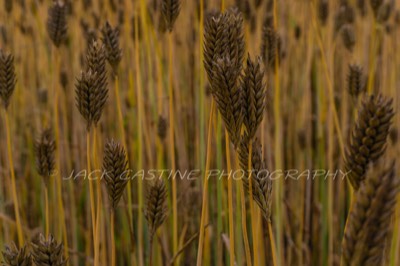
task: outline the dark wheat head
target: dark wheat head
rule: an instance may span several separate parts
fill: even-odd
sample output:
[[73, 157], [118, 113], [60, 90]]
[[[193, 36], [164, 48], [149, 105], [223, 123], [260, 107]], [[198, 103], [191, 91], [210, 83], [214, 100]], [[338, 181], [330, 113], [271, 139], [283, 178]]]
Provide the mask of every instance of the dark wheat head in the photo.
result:
[[14, 63], [14, 57], [10, 54], [5, 53], [4, 51], [0, 49], [0, 95], [5, 109], [7, 109], [10, 103], [10, 100], [15, 88], [16, 81], [16, 77]]
[[168, 210], [167, 205], [167, 190], [165, 184], [162, 180], [156, 180], [149, 188], [147, 194], [147, 202], [145, 210], [145, 217], [148, 223], [150, 235], [153, 236], [157, 230], [163, 223], [166, 219]]
[[100, 91], [107, 91], [107, 82], [106, 59], [106, 53], [105, 46], [99, 42], [93, 41], [88, 50], [86, 58], [87, 62], [87, 71], [90, 71], [95, 74], [96, 77], [94, 79], [96, 84], [95, 87]]
[[122, 58], [122, 51], [120, 47], [119, 40], [119, 31], [118, 27], [112, 28], [108, 21], [106, 23], [101, 30], [102, 32], [102, 40], [105, 46], [106, 50], [107, 59], [109, 63], [112, 67], [116, 75], [118, 66]]
[[93, 40], [88, 49], [86, 57], [87, 65], [87, 70], [91, 70], [92, 72], [96, 72], [100, 77], [106, 76], [106, 52], [104, 44], [102, 44], [95, 40]]
[[350, 52], [352, 52], [356, 42], [356, 37], [353, 25], [351, 24], [347, 24], [342, 27], [341, 32], [342, 41], [346, 49]]
[[264, 73], [263, 73], [259, 59], [255, 62], [252, 61], [249, 54], [247, 61], [247, 64], [241, 82], [241, 87], [243, 91], [243, 105], [243, 123], [250, 138], [254, 137], [259, 126], [263, 118], [266, 93], [265, 92], [265, 84], [263, 80]]
[[181, 5], [180, 0], [162, 0], [162, 9], [161, 9], [164, 20], [166, 24], [167, 29], [171, 32], [172, 32], [175, 22], [180, 12], [180, 9]]
[[54, 45], [58, 47], [66, 40], [67, 36], [67, 31], [68, 27], [67, 22], [67, 7], [63, 1], [58, 0], [53, 2], [53, 5], [49, 8], [48, 12], [47, 27], [48, 34]]
[[158, 137], [162, 140], [164, 140], [166, 138], [168, 126], [167, 120], [161, 115], [160, 115], [158, 119], [157, 130]]
[[262, 5], [263, 1], [264, 0], [254, 0], [254, 5], [257, 9]]
[[41, 233], [37, 241], [32, 243], [32, 254], [35, 265], [40, 266], [55, 266], [53, 265], [61, 266], [66, 265], [67, 261], [63, 257], [63, 245], [60, 243], [59, 245], [52, 235], [50, 235], [47, 240], [45, 238]]
[[344, 0], [342, 4], [341, 2], [339, 9], [336, 12], [334, 18], [334, 25], [335, 33], [340, 31], [343, 26], [347, 24], [353, 24], [355, 20], [355, 11], [353, 7], [346, 2]]
[[280, 42], [281, 44], [280, 38], [278, 34], [272, 27], [268, 26], [264, 26], [263, 28], [263, 32], [261, 50], [261, 54], [263, 58], [265, 67], [268, 67], [269, 70], [274, 70], [275, 68], [276, 63], [279, 62], [280, 48]]
[[366, 265], [370, 266], [379, 265], [383, 265], [385, 261], [384, 256], [384, 252], [391, 226], [393, 225], [391, 218], [394, 212], [397, 197], [399, 190], [399, 180], [395, 174], [394, 167], [394, 161], [388, 166], [382, 164], [384, 160], [380, 160], [379, 163], [374, 165], [368, 172], [365, 182], [357, 192], [355, 196], [355, 200], [348, 218], [346, 229], [343, 239], [342, 248], [342, 258], [344, 266], [351, 265]]
[[384, 2], [384, 0], [370, 0], [370, 5], [373, 12], [375, 16], [376, 18], [378, 14], [380, 8]]
[[238, 143], [243, 118], [242, 113], [242, 100], [241, 89], [238, 85], [238, 80], [242, 69], [244, 54], [244, 46], [243, 18], [240, 12], [236, 9], [228, 9], [223, 13], [209, 18], [206, 23], [205, 32], [204, 55], [205, 55], [204, 64], [211, 86], [211, 90], [230, 136], [232, 143], [236, 146]]
[[261, 145], [257, 139], [252, 143], [252, 148], [251, 169], [248, 169], [249, 151], [249, 137], [245, 134], [242, 138], [240, 143], [239, 154], [239, 162], [242, 169], [246, 174], [250, 173], [247, 171], [251, 170], [250, 180], [249, 177], [243, 178], [243, 185], [247, 192], [249, 192], [250, 186], [250, 181], [252, 186], [252, 197], [253, 199], [261, 209], [263, 216], [267, 221], [270, 221], [271, 208], [272, 196], [272, 180], [270, 179], [266, 170], [265, 162], [262, 160], [262, 156]]
[[12, 12], [13, 8], [13, 0], [4, 0], [4, 7], [7, 13], [10, 14]]
[[246, 20], [250, 20], [250, 19], [253, 14], [252, 15], [252, 10], [250, 0], [237, 0], [235, 1], [236, 5], [243, 15]]
[[378, 11], [377, 16], [377, 21], [382, 24], [383, 24], [388, 21], [390, 17], [393, 12], [392, 11], [394, 10], [393, 3], [386, 1], [385, 3], [381, 5]]
[[242, 13], [236, 8], [231, 8], [226, 11], [224, 15], [225, 15], [225, 20], [227, 24], [224, 29], [227, 31], [227, 37], [225, 37], [227, 44], [228, 49], [225, 53], [225, 56], [229, 56], [229, 57], [235, 65], [239, 74], [242, 69], [245, 53], [245, 47], [244, 32], [243, 25], [244, 25]]
[[222, 20], [220, 14], [214, 16], [212, 15], [207, 18], [205, 23], [204, 34], [204, 43], [203, 48], [204, 52], [204, 65], [208, 78], [208, 79], [211, 84], [213, 77], [213, 63], [215, 59], [217, 51], [217, 46], [222, 40]]
[[40, 138], [36, 141], [35, 146], [36, 160], [36, 164], [37, 170], [39, 174], [43, 179], [47, 187], [49, 183], [49, 178], [53, 173], [55, 169], [55, 142], [52, 133], [51, 129], [45, 129], [41, 134]]
[[25, 246], [20, 249], [18, 249], [14, 243], [10, 246], [6, 246], [4, 251], [2, 252], [4, 260], [3, 264], [1, 265], [8, 266], [31, 266], [32, 264], [32, 260], [31, 256], [27, 251]]
[[75, 98], [77, 107], [79, 111], [85, 120], [87, 124], [87, 130], [89, 131], [92, 125], [97, 126], [99, 121], [106, 102], [108, 97], [108, 89], [100, 84], [96, 72], [94, 73], [90, 70], [87, 72], [82, 72], [81, 77], [77, 79], [75, 92], [76, 92]]
[[326, 25], [329, 15], [329, 4], [328, 0], [319, 0], [318, 7], [318, 16], [320, 21], [322, 25]]
[[239, 74], [243, 64], [245, 47], [243, 28], [243, 19], [241, 13], [236, 9], [227, 9], [223, 14], [219, 13], [213, 16], [209, 16], [205, 23], [204, 42], [204, 64], [207, 75], [210, 82], [212, 85], [214, 67], [214, 63], [219, 59], [225, 57], [229, 57], [237, 69]]
[[365, 0], [357, 0], [356, 4], [358, 9], [361, 16], [364, 17], [366, 15], [367, 11], [367, 6], [365, 2], [367, 1]]
[[112, 210], [115, 210], [123, 194], [125, 188], [128, 182], [126, 170], [127, 170], [128, 164], [126, 153], [124, 148], [118, 143], [113, 140], [106, 143], [105, 148], [103, 162], [104, 180], [106, 184], [108, 194]]
[[369, 163], [374, 162], [381, 157], [385, 150], [387, 139], [394, 114], [392, 103], [393, 99], [388, 99], [380, 95], [377, 96], [373, 95], [367, 97], [363, 102], [358, 114], [358, 119], [353, 130], [348, 143], [348, 148], [346, 152], [345, 167], [347, 171], [351, 171], [348, 176], [349, 179], [354, 189], [358, 189], [365, 178], [365, 174]]
[[237, 146], [240, 136], [243, 118], [242, 101], [243, 103], [242, 90], [238, 85], [237, 78], [239, 74], [234, 62], [232, 62], [228, 56], [224, 58], [221, 58], [214, 62], [214, 74], [212, 86], [214, 92], [213, 95], [217, 104], [218, 109], [220, 112], [231, 140], [234, 145]]
[[347, 80], [348, 84], [347, 88], [350, 95], [356, 98], [357, 97], [362, 93], [365, 92], [366, 86], [365, 78], [364, 76], [362, 67], [356, 64], [353, 64], [349, 65], [349, 71]]

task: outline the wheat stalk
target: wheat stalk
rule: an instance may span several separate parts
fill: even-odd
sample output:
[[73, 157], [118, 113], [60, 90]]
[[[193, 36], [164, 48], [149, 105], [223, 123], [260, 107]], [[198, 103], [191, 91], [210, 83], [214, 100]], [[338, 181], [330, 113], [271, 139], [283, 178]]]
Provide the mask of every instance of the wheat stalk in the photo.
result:
[[[95, 85], [98, 89], [97, 90], [106, 93], [108, 89], [107, 88], [108, 83], [107, 82], [106, 59], [106, 53], [105, 46], [99, 42], [93, 39], [93, 42], [89, 45], [86, 57], [86, 65], [87, 71], [91, 71], [94, 75]], [[96, 230], [96, 239], [99, 239], [100, 235], [100, 230], [101, 204], [102, 197], [101, 196], [101, 182], [100, 178], [96, 178], [97, 203], [96, 212], [96, 222], [95, 226]], [[94, 161], [96, 169], [98, 169], [97, 150], [96, 152], [97, 140], [97, 122], [95, 122], [95, 126], [93, 134], [93, 153]], [[101, 112], [97, 112], [97, 116], [101, 116]], [[97, 117], [94, 121], [98, 121], [101, 118]], [[94, 247], [98, 252], [99, 246]], [[96, 241], [97, 245], [99, 245], [99, 241]]]
[[[174, 102], [173, 75], [173, 38], [172, 31], [176, 20], [179, 14], [180, 10], [180, 0], [163, 0], [161, 3], [161, 10], [164, 21], [169, 32], [168, 37], [168, 67], [169, 71], [168, 76], [168, 83], [169, 105], [169, 143], [170, 147], [171, 167], [172, 172], [174, 172], [176, 168], [175, 147], [175, 125]], [[177, 194], [177, 187], [176, 180], [174, 177], [172, 180], [172, 205], [173, 235], [173, 253], [178, 252], [178, 217]], [[179, 264], [179, 257], [177, 264]]]

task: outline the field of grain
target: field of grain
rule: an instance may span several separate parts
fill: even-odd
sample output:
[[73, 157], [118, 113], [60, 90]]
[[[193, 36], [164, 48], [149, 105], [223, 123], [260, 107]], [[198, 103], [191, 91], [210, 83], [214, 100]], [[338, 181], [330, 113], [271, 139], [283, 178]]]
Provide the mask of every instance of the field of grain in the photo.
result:
[[400, 85], [400, 0], [50, 0], [0, 0], [0, 266], [111, 265], [178, 265], [359, 266], [400, 265], [400, 191], [399, 164], [395, 161], [400, 154], [398, 141]]

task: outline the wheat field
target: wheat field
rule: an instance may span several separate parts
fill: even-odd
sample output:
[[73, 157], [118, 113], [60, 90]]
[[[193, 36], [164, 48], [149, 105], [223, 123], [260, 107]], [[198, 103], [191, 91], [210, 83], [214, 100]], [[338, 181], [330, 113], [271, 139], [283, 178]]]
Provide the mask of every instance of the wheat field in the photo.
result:
[[393, 0], [59, 0], [0, 0], [0, 265], [10, 266], [111, 265], [219, 265], [294, 265], [361, 266], [400, 265], [400, 182], [397, 159], [400, 154], [398, 142], [400, 83], [400, 1]]

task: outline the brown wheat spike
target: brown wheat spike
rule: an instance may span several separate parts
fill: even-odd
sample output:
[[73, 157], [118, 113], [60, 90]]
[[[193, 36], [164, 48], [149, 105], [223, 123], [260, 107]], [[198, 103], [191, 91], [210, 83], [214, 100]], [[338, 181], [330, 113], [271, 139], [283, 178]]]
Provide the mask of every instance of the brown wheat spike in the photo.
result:
[[211, 90], [216, 101], [219, 110], [223, 118], [231, 140], [235, 147], [238, 143], [243, 116], [241, 104], [242, 102], [241, 90], [238, 84], [238, 79], [242, 68], [244, 53], [244, 44], [243, 19], [240, 13], [237, 9], [229, 9], [225, 12], [209, 19], [206, 24], [204, 52], [205, 56], [205, 66], [211, 86]]
[[147, 194], [147, 202], [145, 210], [145, 217], [148, 223], [150, 234], [150, 238], [152, 238], [156, 232], [158, 228], [162, 225], [166, 218], [168, 210], [167, 205], [167, 190], [165, 184], [162, 180], [156, 180], [149, 188]]
[[344, 25], [341, 30], [341, 35], [343, 43], [346, 48], [349, 52], [352, 52], [355, 45], [356, 39], [353, 25], [349, 24]]
[[115, 0], [109, 0], [109, 5], [113, 13], [115, 13], [117, 10], [117, 5]]
[[95, 71], [100, 77], [102, 77], [106, 75], [106, 55], [105, 46], [97, 41], [93, 40], [89, 47], [86, 58], [87, 62], [87, 70], [91, 70], [94, 74]]
[[397, 10], [394, 15], [394, 22], [396, 26], [399, 26], [400, 24], [400, 10]]
[[[262, 212], [264, 218], [268, 221], [270, 221], [271, 208], [272, 194], [272, 180], [268, 176], [268, 171], [266, 170], [265, 163], [262, 159], [261, 145], [257, 139], [254, 139], [252, 146], [252, 172], [250, 178], [252, 186], [252, 196], [260, 208]], [[245, 174], [247, 172], [246, 178], [243, 178], [243, 184], [248, 193], [249, 191], [248, 167], [249, 151], [249, 137], [245, 134], [242, 138], [240, 143], [239, 156], [239, 160], [240, 166]]]
[[32, 264], [32, 258], [30, 254], [26, 251], [26, 246], [25, 246], [20, 249], [18, 249], [14, 243], [10, 246], [6, 246], [4, 251], [2, 252], [4, 260], [4, 266], [31, 266]]
[[8, 45], [9, 41], [9, 37], [7, 35], [6, 27], [4, 25], [0, 25], [0, 38], [4, 45]]
[[260, 59], [258, 59], [256, 63], [252, 61], [249, 54], [247, 61], [246, 69], [245, 69], [243, 77], [241, 80], [241, 87], [243, 91], [243, 123], [250, 138], [254, 137], [259, 126], [263, 118], [264, 111], [265, 95], [266, 97], [265, 89], [265, 85], [263, 79], [264, 74], [261, 68]]
[[53, 265], [62, 266], [67, 264], [67, 260], [63, 258], [63, 245], [60, 243], [59, 245], [52, 235], [50, 235], [47, 240], [45, 238], [41, 233], [39, 237], [35, 242], [32, 243], [32, 254], [35, 265], [40, 266], [55, 266]]
[[226, 129], [228, 130], [230, 139], [235, 146], [236, 147], [238, 143], [243, 119], [242, 100], [242, 90], [237, 84], [238, 70], [235, 65], [228, 56], [224, 58], [221, 58], [214, 62], [214, 77], [212, 82], [213, 94], [219, 110], [225, 124]]
[[248, 20], [250, 19], [252, 15], [252, 11], [250, 1], [248, 0], [235, 0], [236, 5], [241, 12], [244, 16], [245, 19]]
[[122, 58], [122, 51], [119, 44], [119, 31], [118, 27], [112, 28], [108, 21], [106, 22], [101, 31], [102, 31], [102, 40], [105, 46], [106, 50], [107, 59], [109, 63], [112, 67], [115, 73], [117, 73], [117, 69], [120, 62]]
[[47, 28], [48, 34], [54, 45], [58, 47], [66, 40], [67, 36], [67, 28], [68, 30], [67, 21], [67, 10], [66, 6], [63, 1], [54, 1], [52, 6], [48, 10]]
[[320, 21], [322, 25], [326, 25], [327, 19], [328, 21], [329, 11], [329, 4], [328, 0], [319, 0], [318, 7], [318, 16]]
[[379, 11], [379, 10], [384, 1], [385, 0], [370, 0], [370, 4], [371, 8], [372, 9], [376, 19], [377, 16]]
[[87, 124], [87, 130], [89, 131], [92, 125], [96, 126], [101, 118], [102, 111], [107, 100], [108, 96], [108, 91], [106, 87], [101, 87], [97, 78], [97, 74], [90, 71], [86, 72], [82, 72], [81, 77], [77, 79], [76, 88], [75, 90], [76, 94], [75, 98], [78, 109], [81, 114], [84, 118]]
[[264, 0], [254, 0], [254, 5], [256, 8], [257, 9], [262, 5], [263, 1]]
[[348, 149], [346, 152], [345, 165], [346, 171], [351, 171], [348, 176], [349, 179], [354, 189], [357, 190], [365, 178], [365, 175], [367, 167], [370, 162], [374, 162], [381, 157], [385, 150], [387, 138], [394, 114], [392, 103], [394, 99], [387, 99], [380, 95], [376, 96], [372, 95], [367, 97], [363, 102], [358, 114], [358, 119], [353, 130], [348, 143]]
[[[229, 8], [224, 14], [224, 23], [226, 23], [224, 29], [226, 31], [224, 39], [225, 41], [220, 44], [222, 45], [226, 45], [225, 52], [222, 46], [217, 45], [217, 51], [220, 50], [221, 52], [220, 54], [224, 56], [228, 56], [234, 64], [238, 75], [240, 74], [243, 65], [245, 50], [245, 45], [243, 23], [243, 18], [241, 12], [236, 8]], [[218, 56], [215, 58], [218, 59]]]
[[213, 66], [214, 58], [216, 53], [217, 47], [216, 47], [222, 37], [222, 30], [221, 32], [222, 25], [221, 16], [218, 14], [214, 14], [207, 17], [205, 24], [204, 33], [204, 66], [207, 73], [208, 79], [210, 83], [212, 82], [213, 72]]
[[161, 9], [164, 20], [169, 31], [170, 32], [172, 32], [175, 22], [180, 12], [181, 5], [180, 0], [162, 0], [162, 9]]
[[92, 0], [83, 0], [82, 2], [83, 8], [86, 12], [92, 5]]
[[10, 14], [12, 12], [13, 8], [13, 0], [4, 0], [4, 7], [7, 13]]
[[90, 26], [88, 22], [83, 19], [81, 19], [80, 22], [80, 26], [82, 30], [84, 38], [85, 38], [87, 46], [88, 47], [93, 44], [93, 42], [97, 40], [97, 31]]
[[357, 6], [361, 15], [362, 16], [364, 17], [366, 15], [367, 11], [367, 5], [365, 3], [366, 0], [357, 0]]
[[86, 58], [87, 62], [87, 71], [90, 71], [95, 74], [96, 77], [94, 78], [96, 83], [96, 87], [101, 91], [106, 91], [107, 89], [107, 82], [106, 59], [106, 53], [104, 45], [96, 41], [93, 41], [91, 45], [89, 47]]
[[263, 31], [262, 43], [261, 48], [261, 54], [263, 58], [265, 67], [268, 67], [269, 70], [274, 70], [275, 68], [276, 61], [278, 58], [280, 51], [280, 38], [278, 34], [272, 27], [268, 26], [264, 26]]
[[126, 175], [127, 173], [128, 162], [125, 150], [121, 145], [113, 140], [106, 143], [105, 148], [103, 162], [104, 180], [106, 184], [108, 194], [112, 210], [115, 210], [127, 184], [129, 180]]
[[379, 9], [377, 15], [377, 21], [382, 24], [383, 24], [388, 21], [392, 13], [393, 7], [393, 3], [387, 2], [385, 2]]
[[8, 54], [4, 52], [0, 48], [0, 96], [2, 100], [4, 106], [6, 110], [10, 104], [10, 100], [15, 88], [16, 81], [16, 77], [14, 63], [14, 57], [10, 54]]
[[339, 32], [339, 31], [342, 27], [343, 26], [347, 24], [353, 24], [355, 20], [355, 12], [354, 8], [349, 5], [349, 4], [345, 2], [341, 4], [339, 8], [335, 14], [334, 20], [335, 24], [335, 32]]
[[64, 90], [66, 90], [69, 84], [69, 78], [68, 74], [66, 70], [61, 70], [59, 76], [60, 84]]
[[36, 163], [37, 171], [44, 181], [46, 186], [48, 186], [50, 177], [55, 169], [55, 142], [52, 133], [51, 129], [47, 129], [42, 132], [40, 138], [35, 142]]
[[394, 167], [394, 161], [388, 166], [381, 167], [383, 160], [379, 160], [380, 163], [373, 166], [368, 172], [365, 182], [357, 192], [353, 203], [353, 207], [349, 215], [342, 245], [342, 257], [343, 265], [368, 265], [372, 266], [379, 265], [383, 265], [384, 259], [384, 252], [387, 241], [387, 237], [391, 227], [391, 217], [393, 214], [396, 202], [397, 193], [399, 192], [399, 180], [395, 174]]
[[394, 146], [395, 144], [396, 146], [398, 139], [398, 131], [396, 127], [393, 127], [390, 131], [389, 133], [390, 139]]
[[157, 131], [158, 137], [162, 140], [164, 140], [166, 138], [168, 126], [167, 120], [161, 115], [160, 114], [158, 121], [157, 127]]
[[299, 40], [301, 38], [302, 34], [302, 30], [301, 26], [297, 24], [294, 30], [294, 36], [296, 40]]
[[349, 72], [347, 81], [348, 83], [348, 91], [350, 95], [356, 98], [357, 97], [362, 93], [365, 92], [366, 86], [365, 78], [363, 74], [363, 70], [362, 67], [356, 64], [352, 64], [350, 65], [349, 66]]
[[205, 24], [204, 43], [204, 66], [211, 85], [213, 80], [214, 64], [218, 59], [228, 55], [236, 67], [239, 74], [242, 67], [244, 56], [245, 45], [244, 41], [243, 24], [243, 19], [241, 15], [237, 10], [232, 8], [227, 10], [222, 14], [218, 13], [208, 17]]

